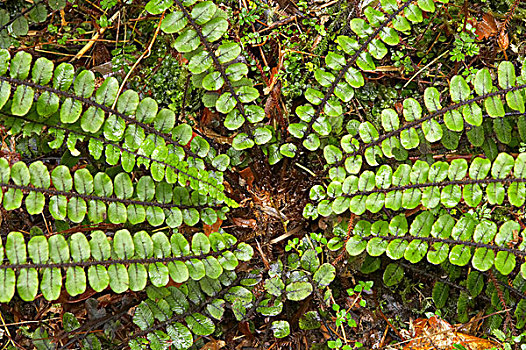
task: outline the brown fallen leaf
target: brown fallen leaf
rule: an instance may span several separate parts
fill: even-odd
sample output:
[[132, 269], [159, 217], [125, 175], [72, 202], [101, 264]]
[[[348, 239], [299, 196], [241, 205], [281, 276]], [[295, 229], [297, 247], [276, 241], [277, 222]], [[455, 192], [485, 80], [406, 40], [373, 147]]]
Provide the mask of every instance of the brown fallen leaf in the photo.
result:
[[476, 29], [475, 33], [477, 36], [477, 40], [482, 40], [493, 36], [497, 34], [498, 30], [498, 25], [495, 19], [491, 13], [485, 13], [481, 21], [475, 24]]
[[241, 227], [250, 228], [255, 228], [257, 225], [257, 223], [255, 219], [236, 218], [232, 218], [233, 223], [237, 226]]
[[238, 172], [241, 177], [246, 183], [249, 188], [251, 188], [255, 178], [250, 167], [248, 167]]
[[201, 350], [217, 350], [221, 349], [226, 346], [226, 345], [225, 341], [219, 340], [211, 340], [202, 347]]
[[255, 338], [252, 332], [251, 332], [249, 323], [246, 321], [241, 321], [243, 322], [239, 322], [238, 327], [242, 334], [246, 336], [249, 340], [253, 340]]
[[209, 126], [214, 119], [216, 119], [217, 115], [217, 113], [213, 112], [209, 109], [208, 108], [204, 108], [202, 113], [201, 116], [201, 125], [205, 126]]
[[218, 232], [220, 227], [221, 227], [223, 220], [222, 220], [218, 218], [216, 222], [212, 225], [203, 225], [203, 230], [207, 237], [208, 236], [214, 232]]
[[484, 321], [484, 311], [482, 310], [475, 315], [465, 324], [457, 329], [463, 333], [474, 334], [478, 332]]
[[508, 33], [505, 31], [501, 31], [498, 36], [497, 41], [498, 44], [501, 49], [505, 52], [505, 51], [509, 46], [509, 40]]
[[428, 319], [418, 319], [413, 322], [413, 327], [414, 331], [412, 337], [413, 338], [404, 348], [404, 350], [429, 350], [433, 349], [448, 350], [455, 350], [454, 344], [459, 344], [470, 350], [485, 350], [493, 348], [502, 349], [501, 345], [495, 342], [458, 332], [456, 328], [452, 326], [447, 322], [434, 316]]

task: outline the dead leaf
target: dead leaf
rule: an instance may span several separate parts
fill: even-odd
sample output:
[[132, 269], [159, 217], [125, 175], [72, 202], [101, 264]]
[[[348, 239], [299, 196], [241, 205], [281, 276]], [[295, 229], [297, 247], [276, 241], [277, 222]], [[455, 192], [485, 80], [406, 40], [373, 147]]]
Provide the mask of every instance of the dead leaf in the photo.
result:
[[203, 225], [203, 230], [207, 237], [208, 236], [214, 232], [218, 232], [218, 231], [222, 224], [223, 220], [222, 220], [218, 218], [216, 222], [212, 225]]
[[184, 65], [189, 62], [182, 54], [178, 53], [176, 56], [177, 61], [182, 65]]
[[499, 46], [503, 51], [506, 50], [509, 46], [509, 39], [508, 35], [506, 31], [501, 31], [498, 36], [497, 41]]
[[459, 344], [471, 350], [486, 350], [491, 348], [502, 349], [501, 345], [495, 342], [455, 331], [458, 330], [445, 321], [434, 316], [428, 319], [418, 319], [413, 322], [413, 327], [414, 331], [412, 336], [413, 338], [404, 348], [404, 350], [429, 350], [433, 349], [448, 350], [455, 350], [454, 344]]
[[204, 108], [201, 117], [201, 125], [208, 126], [209, 126], [212, 121], [217, 117], [216, 113], [213, 112], [209, 109], [208, 108]]
[[321, 324], [320, 329], [325, 340], [329, 340], [331, 339], [331, 335], [327, 329], [324, 324]]
[[495, 19], [491, 13], [485, 13], [483, 16], [482, 21], [476, 23], [476, 29], [475, 34], [477, 34], [477, 40], [482, 40], [493, 36], [497, 34], [498, 30], [498, 25]]
[[256, 228], [257, 224], [256, 220], [254, 219], [237, 218], [233, 218], [232, 220], [235, 225], [240, 227], [249, 228]]
[[273, 76], [272, 80], [273, 82], [271, 85], [270, 95], [267, 99], [265, 105], [265, 113], [267, 117], [270, 117], [272, 114], [280, 111], [279, 103], [279, 99], [281, 95], [281, 83], [280, 81], [276, 81]]
[[[279, 70], [282, 68], [278, 67], [273, 67], [271, 71], [271, 76], [270, 81], [267, 86], [267, 87], [264, 88], [264, 94], [267, 95], [274, 89], [275, 84], [279, 81], [278, 76]], [[281, 59], [281, 53], [280, 55], [280, 61]]]
[[211, 139], [220, 144], [227, 144], [231, 145], [234, 138], [237, 134], [237, 133], [234, 134], [229, 137], [226, 137], [219, 134], [215, 132], [211, 129], [206, 127], [202, 127], [201, 132], [206, 136]]
[[250, 168], [251, 167], [248, 167], [238, 172], [241, 177], [246, 183], [249, 188], [252, 188], [252, 185], [255, 178]]
[[254, 335], [253, 334], [250, 330], [249, 323], [245, 321], [243, 321], [238, 324], [238, 326], [239, 330], [249, 339], [251, 340], [254, 339]]
[[377, 66], [374, 72], [395, 72], [404, 70], [400, 67], [398, 67], [391, 65], [387, 65], [385, 66]]
[[394, 106], [398, 114], [402, 114], [403, 112], [403, 104], [400, 102], [395, 102], [395, 105]]
[[460, 327], [459, 326], [459, 331], [466, 333], [473, 334], [478, 332], [484, 321], [484, 311], [482, 310], [474, 316], [465, 324]]
[[205, 344], [201, 349], [202, 350], [218, 350], [226, 346], [226, 345], [225, 341], [219, 340], [211, 340], [211, 341]]

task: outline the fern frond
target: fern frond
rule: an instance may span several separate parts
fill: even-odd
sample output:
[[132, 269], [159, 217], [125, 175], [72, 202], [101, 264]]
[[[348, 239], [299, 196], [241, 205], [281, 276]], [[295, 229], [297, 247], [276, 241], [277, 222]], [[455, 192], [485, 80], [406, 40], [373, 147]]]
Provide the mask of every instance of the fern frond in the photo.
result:
[[486, 158], [476, 157], [469, 166], [465, 159], [456, 159], [449, 163], [442, 161], [435, 162], [431, 165], [418, 159], [413, 165], [401, 164], [395, 171], [387, 163], [379, 167], [375, 173], [369, 170], [361, 172], [360, 176], [351, 175], [332, 181], [326, 189], [320, 185], [315, 185], [310, 192], [311, 200], [318, 201], [317, 210], [309, 206], [323, 216], [343, 213], [349, 209], [353, 214], [362, 215], [366, 210], [377, 214], [383, 207], [395, 210], [406, 209], [413, 209], [421, 205], [427, 208], [435, 208], [440, 204], [448, 209], [458, 205], [461, 200], [470, 207], [477, 207], [481, 202], [484, 193], [482, 189], [484, 185], [489, 204], [502, 204], [506, 193], [504, 185], [508, 184], [507, 197], [510, 204], [520, 208], [526, 200], [526, 153], [521, 153], [515, 158], [506, 153], [500, 153], [493, 162]]
[[[307, 135], [312, 129], [312, 125], [319, 117], [323, 111], [329, 99], [333, 96], [338, 85], [350, 69], [356, 62], [362, 53], [367, 53], [366, 51], [373, 40], [376, 40], [377, 36], [400, 14], [415, 1], [413, 0], [408, 0], [388, 16], [371, 34], [367, 34], [367, 39], [355, 50], [349, 47], [358, 44], [350, 38], [341, 36], [338, 39], [340, 43], [344, 48], [347, 54], [353, 54], [350, 58], [346, 60], [347, 64], [340, 69], [335, 79], [327, 78], [332, 81], [323, 98], [319, 103], [315, 113], [311, 121], [307, 125]], [[338, 61], [339, 57], [332, 53], [326, 61], [327, 66], [331, 68], [336, 68], [339, 62]], [[326, 79], [323, 76], [322, 70], [318, 70], [316, 78], [320, 84]], [[372, 60], [370, 54], [363, 60], [366, 61]], [[397, 36], [397, 35], [390, 33], [390, 35]], [[371, 68], [369, 67], [360, 67], [363, 68]], [[349, 98], [347, 95], [345, 99]]]
[[[502, 275], [508, 275], [515, 269], [517, 257], [525, 257], [526, 253], [522, 245], [519, 249], [506, 247], [508, 243], [512, 242], [520, 229], [520, 225], [514, 221], [508, 221], [501, 225], [497, 232], [497, 225], [489, 220], [477, 220], [467, 213], [457, 221], [448, 214], [442, 214], [437, 218], [428, 210], [418, 215], [410, 225], [404, 215], [397, 215], [389, 223], [385, 221], [377, 221], [373, 223], [363, 220], [357, 223], [352, 237], [347, 241], [346, 248], [349, 254], [355, 256], [366, 250], [371, 256], [378, 256], [385, 253], [390, 259], [397, 260], [403, 257], [412, 263], [417, 263], [425, 257], [431, 264], [440, 264], [447, 260], [456, 266], [464, 266], [471, 262], [472, 266], [479, 271], [486, 271], [494, 266]], [[521, 266], [522, 276], [526, 277], [526, 262]]]
[[[296, 113], [302, 122], [291, 124], [288, 130], [292, 136], [300, 140], [305, 148], [310, 151], [314, 151], [321, 146], [320, 138], [330, 134], [333, 120], [343, 117], [343, 108], [340, 102], [347, 103], [354, 97], [354, 90], [363, 86], [365, 82], [362, 71], [373, 71], [376, 67], [374, 59], [380, 60], [389, 52], [385, 45], [391, 46], [397, 45], [401, 41], [398, 32], [403, 33], [411, 29], [410, 22], [417, 23], [422, 21], [422, 11], [435, 12], [435, 5], [433, 1], [419, 1], [417, 5], [411, 0], [403, 2], [400, 7], [394, 1], [384, 1], [380, 4], [387, 15], [369, 5], [364, 11], [366, 19], [355, 18], [351, 22], [351, 29], [356, 35], [357, 39], [342, 35], [338, 36], [337, 42], [343, 51], [349, 58], [337, 52], [329, 51], [325, 58], [326, 68], [318, 68], [313, 76], [322, 88], [308, 88], [304, 95], [309, 103], [298, 107]], [[285, 144], [280, 147], [290, 151], [281, 153], [286, 156], [292, 157], [296, 154], [297, 146], [292, 144]], [[323, 88], [327, 89], [325, 93], [320, 92]], [[355, 68], [355, 63], [359, 69]]]
[[221, 277], [221, 283], [216, 280], [202, 279], [204, 283], [191, 281], [184, 285], [184, 289], [172, 287], [164, 288], [147, 287], [148, 299], [140, 304], [136, 310], [133, 321], [141, 330], [137, 332], [127, 339], [127, 343], [132, 349], [139, 348], [141, 343], [145, 341], [153, 348], [163, 342], [168, 342], [179, 348], [188, 348], [194, 343], [193, 337], [207, 336], [215, 331], [215, 320], [221, 320], [227, 306], [232, 308], [239, 307], [248, 308], [253, 300], [253, 295], [249, 290], [239, 285], [242, 278], [231, 272]]
[[[516, 84], [522, 80], [516, 78], [513, 65], [509, 62], [502, 62], [499, 68], [499, 84], [502, 89], [495, 89], [489, 71], [485, 69], [479, 70], [473, 83], [474, 88], [479, 96], [471, 97], [471, 89], [463, 77], [459, 76], [454, 76], [451, 81], [449, 93], [453, 103], [446, 107], [442, 108], [440, 94], [436, 88], [430, 87], [425, 90], [424, 97], [424, 103], [430, 114], [422, 116], [423, 110], [419, 102], [413, 98], [405, 99], [403, 103], [403, 113], [406, 123], [402, 124], [396, 111], [390, 108], [382, 110], [381, 123], [385, 133], [381, 134], [375, 126], [369, 121], [360, 123], [355, 134], [344, 135], [341, 140], [341, 146], [345, 154], [337, 147], [332, 145], [325, 146], [324, 153], [327, 162], [335, 167], [345, 165], [346, 170], [352, 174], [360, 172], [363, 156], [370, 166], [378, 166], [377, 157], [394, 158], [394, 150], [408, 150], [416, 148], [421, 143], [416, 129], [420, 127], [426, 140], [431, 143], [440, 141], [447, 130], [455, 132], [462, 132], [467, 125], [480, 126], [483, 121], [483, 110], [477, 103], [483, 101], [486, 113], [495, 120], [507, 116], [500, 96], [505, 95], [507, 104], [509, 108], [521, 114], [525, 113], [525, 105], [523, 96], [526, 84]], [[444, 117], [443, 126], [437, 122], [436, 117]], [[482, 130], [477, 139], [484, 138], [484, 134]]]
[[[210, 225], [216, 222], [218, 215], [222, 217], [224, 212], [217, 206], [221, 203], [206, 196], [203, 204], [203, 190], [195, 177], [176, 176], [171, 182], [160, 181], [156, 183], [150, 176], [143, 176], [134, 184], [127, 173], [119, 173], [113, 181], [107, 174], [100, 172], [93, 176], [86, 168], [76, 170], [73, 176], [65, 165], [58, 166], [50, 173], [41, 161], [33, 162], [28, 168], [24, 162], [18, 162], [10, 166], [6, 159], [0, 159], [0, 187], [7, 189], [4, 195], [0, 191], [0, 200], [3, 195], [3, 207], [7, 210], [13, 210], [22, 207], [23, 191], [28, 193], [25, 199], [25, 204], [28, 214], [33, 215], [42, 213], [46, 203], [44, 194], [49, 196], [49, 211], [56, 220], [68, 219], [76, 223], [83, 221], [86, 215], [92, 223], [102, 222], [107, 218], [114, 224], [128, 222], [137, 224], [147, 220], [153, 227], [165, 223], [171, 227], [177, 227], [184, 223], [194, 226], [200, 219]], [[190, 187], [194, 190], [191, 195], [186, 186], [190, 181]], [[172, 186], [178, 182], [180, 186]], [[154, 196], [158, 200], [153, 202]]]
[[[39, 287], [46, 300], [57, 300], [62, 289], [62, 273], [65, 272], [65, 289], [72, 296], [83, 293], [88, 286], [99, 292], [109, 287], [116, 293], [121, 293], [129, 289], [136, 291], [143, 290], [149, 280], [154, 286], [161, 287], [166, 285], [170, 278], [178, 284], [190, 279], [198, 281], [206, 276], [211, 279], [217, 279], [225, 270], [230, 271], [236, 268], [239, 260], [246, 261], [253, 255], [253, 249], [244, 242], [237, 242], [236, 238], [228, 234], [212, 233], [209, 238], [203, 233], [194, 234], [190, 244], [182, 234], [176, 233], [169, 236], [162, 232], [157, 232], [151, 235], [145, 231], [136, 232], [133, 236], [127, 229], [117, 231], [111, 241], [103, 231], [92, 231], [90, 241], [80, 232], [75, 233], [67, 240], [63, 235], [43, 236], [34, 236], [26, 242], [22, 232], [12, 232], [8, 234], [5, 243], [5, 253], [9, 263], [0, 265], [0, 302], [7, 302], [11, 300], [16, 290], [21, 298], [28, 302], [36, 297]], [[86, 277], [85, 268], [89, 268]]]
[[[188, 67], [193, 74], [193, 84], [209, 92], [203, 96], [203, 102], [206, 107], [213, 107], [220, 113], [227, 115], [224, 121], [225, 127], [230, 130], [236, 130], [242, 127], [243, 132], [234, 137], [232, 145], [236, 150], [243, 150], [251, 148], [255, 145], [262, 145], [270, 141], [272, 134], [271, 129], [259, 124], [265, 117], [264, 109], [253, 103], [259, 96], [258, 90], [254, 88], [252, 80], [247, 78], [248, 68], [241, 56], [241, 47], [238, 43], [223, 41], [218, 45], [215, 44], [228, 29], [228, 23], [224, 17], [224, 13], [211, 1], [201, 2], [195, 5], [191, 2], [175, 0], [178, 10], [168, 14], [160, 28], [166, 33], [179, 33], [173, 45], [179, 52], [184, 53], [189, 62]], [[248, 127], [246, 121], [254, 125], [255, 129]], [[168, 9], [168, 5], [159, 8]]]
[[[362, 140], [359, 149], [349, 154], [345, 158], [354, 156], [365, 153], [367, 149], [380, 145], [383, 141], [395, 136], [401, 136], [401, 146], [407, 149], [411, 149], [418, 146], [418, 141], [414, 136], [416, 127], [421, 127], [427, 140], [431, 142], [439, 141], [442, 137], [442, 129], [436, 121], [433, 121], [434, 118], [446, 115], [444, 122], [447, 128], [453, 131], [463, 131], [463, 125], [462, 116], [457, 110], [464, 107], [471, 108], [478, 108], [477, 112], [467, 111], [464, 119], [477, 118], [480, 114], [480, 121], [466, 120], [467, 124], [478, 126], [482, 123], [482, 112], [480, 108], [476, 103], [483, 100], [498, 104], [500, 100], [495, 100], [493, 98], [526, 89], [526, 83], [521, 85], [510, 87], [475, 97], [471, 99], [456, 103], [447, 107], [431, 113], [424, 117], [421, 117], [421, 106], [414, 107], [419, 103], [412, 99], [407, 99], [403, 106], [413, 105], [404, 109], [404, 115], [409, 122], [396, 130], [392, 130], [380, 136], [378, 132], [370, 122], [366, 122], [360, 125], [360, 136]], [[392, 109], [388, 109], [383, 112], [384, 125], [398, 125], [398, 121], [391, 119], [395, 115]], [[498, 118], [506, 116], [501, 103], [497, 114], [492, 110], [488, 111], [488, 116]], [[522, 107], [517, 106], [519, 115], [524, 114], [524, 102], [522, 102]], [[518, 98], [519, 102], [523, 100], [519, 93]], [[414, 117], [418, 119], [409, 121], [408, 118]], [[408, 111], [415, 108], [417, 112], [413, 111]], [[406, 131], [405, 135], [399, 135]], [[470, 121], [475, 124], [469, 124]]]
[[[149, 168], [154, 181], [161, 181], [164, 177], [170, 183], [174, 183], [178, 180], [185, 186], [188, 179], [193, 188], [201, 193], [231, 205], [236, 203], [224, 196], [224, 186], [202, 167], [189, 166], [189, 161], [207, 156], [210, 149], [209, 144], [200, 136], [192, 137], [192, 128], [184, 123], [175, 127], [175, 113], [167, 109], [158, 110], [157, 104], [152, 98], [146, 98], [140, 101], [137, 93], [129, 89], [117, 97], [118, 85], [115, 78], [107, 78], [95, 92], [94, 100], [91, 98], [95, 90], [94, 74], [89, 71], [83, 71], [75, 77], [72, 65], [62, 64], [53, 70], [53, 62], [41, 57], [33, 64], [31, 81], [27, 80], [31, 67], [31, 55], [20, 50], [11, 61], [8, 52], [4, 50], [0, 52], [0, 108], [10, 103], [7, 124], [11, 126], [11, 131], [15, 132], [22, 128], [21, 120], [27, 121], [33, 119], [37, 123], [58, 117], [64, 126], [50, 127], [49, 131], [55, 134], [55, 140], [49, 143], [52, 148], [58, 148], [64, 143], [66, 134], [69, 134], [66, 142], [73, 155], [79, 153], [74, 147], [78, 139], [90, 137], [89, 150], [97, 160], [105, 151], [106, 161], [113, 166], [122, 158], [123, 169], [128, 172], [132, 171], [136, 165], [143, 165]], [[117, 110], [108, 107], [117, 99]], [[18, 87], [11, 96], [11, 84]], [[35, 91], [44, 91], [36, 98]], [[3, 76], [9, 69], [11, 77]], [[82, 114], [83, 106], [88, 106], [87, 110]], [[65, 99], [61, 105], [59, 96]], [[68, 92], [73, 84], [73, 93]], [[33, 107], [33, 98], [38, 99]], [[172, 133], [172, 137], [168, 137], [167, 132]], [[213, 162], [207, 164], [217, 164], [221, 162]], [[46, 86], [52, 82], [53, 87]], [[82, 133], [74, 132], [80, 129]], [[189, 144], [190, 147], [180, 147]], [[185, 154], [189, 155], [185, 161]]]
[[[50, 133], [61, 133], [61, 135], [73, 135], [77, 139], [89, 139], [88, 147], [93, 157], [97, 160], [102, 156], [102, 152], [105, 151], [105, 160], [111, 165], [116, 165], [115, 160], [112, 156], [112, 150], [117, 150], [121, 152], [122, 165], [124, 170], [130, 172], [134, 169], [134, 165], [137, 158], [142, 159], [145, 164], [151, 164], [151, 174], [156, 182], [163, 181], [164, 175], [158, 169], [165, 168], [167, 183], [174, 184], [179, 181], [179, 172], [182, 178], [186, 177], [194, 181], [200, 181], [199, 177], [184, 171], [177, 167], [164, 161], [167, 158], [160, 159], [153, 158], [142, 153], [141, 149], [134, 151], [128, 149], [126, 143], [123, 145], [111, 142], [104, 138], [95, 136], [82, 131], [69, 129], [50, 122], [34, 121], [25, 117], [17, 117], [13, 118], [27, 123], [22, 126], [17, 124], [17, 128], [22, 128], [31, 127], [35, 132], [39, 129], [35, 126], [47, 127]], [[223, 175], [221, 171], [209, 174], [210, 180], [206, 181], [210, 187], [221, 193], [225, 188], [221, 186]], [[187, 137], [186, 134], [191, 133], [191, 128], [184, 123], [179, 127], [174, 128], [174, 136], [185, 141]], [[211, 161], [215, 168], [225, 170], [228, 159], [226, 155], [218, 155]], [[173, 161], [177, 160], [181, 161], [185, 158], [181, 155], [182, 150], [177, 152], [178, 147], [175, 151], [177, 158], [170, 154], [166, 157]], [[226, 201], [229, 206], [236, 204], [227, 197]], [[213, 199], [223, 202], [222, 194]], [[6, 126], [14, 128], [15, 126], [6, 122]], [[187, 158], [195, 162], [201, 158], [195, 159]], [[14, 117], [12, 114], [4, 113], [10, 117]], [[68, 141], [67, 146], [72, 151], [70, 144]], [[55, 144], [55, 140], [48, 143]]]

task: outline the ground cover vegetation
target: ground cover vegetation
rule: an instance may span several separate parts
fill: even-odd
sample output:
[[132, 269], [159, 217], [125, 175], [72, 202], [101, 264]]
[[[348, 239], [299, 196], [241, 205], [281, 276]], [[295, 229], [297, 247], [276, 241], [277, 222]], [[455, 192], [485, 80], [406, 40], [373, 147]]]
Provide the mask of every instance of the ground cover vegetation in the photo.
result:
[[2, 349], [452, 349], [526, 349], [526, 227], [524, 220], [526, 193], [526, 54], [524, 5], [519, 1], [408, 0], [348, 1], [171, 0], [31, 1], [14, 0], [0, 3], [0, 330]]

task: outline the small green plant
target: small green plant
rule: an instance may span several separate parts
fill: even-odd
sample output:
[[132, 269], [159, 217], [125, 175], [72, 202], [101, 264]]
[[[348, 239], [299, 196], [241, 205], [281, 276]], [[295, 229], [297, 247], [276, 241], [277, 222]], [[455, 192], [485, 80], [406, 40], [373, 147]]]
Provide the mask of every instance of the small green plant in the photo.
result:
[[[361, 297], [363, 292], [370, 292], [373, 286], [373, 281], [359, 281], [355, 287], [347, 290], [347, 294], [350, 298], [351, 302], [349, 307], [345, 308], [334, 302], [331, 307], [332, 309], [336, 313], [334, 319], [335, 329], [340, 329], [342, 334], [335, 340], [328, 341], [329, 348], [334, 349], [352, 349], [359, 348], [363, 345], [357, 341], [348, 341], [345, 328], [348, 327], [352, 329], [357, 327], [357, 323], [349, 311], [355, 306], [366, 307], [366, 301]], [[353, 346], [348, 344], [353, 343]]]
[[333, 303], [332, 308], [336, 313], [336, 317], [335, 324], [337, 327], [341, 327], [345, 322], [349, 327], [356, 327], [357, 325], [356, 321], [351, 317], [348, 314], [347, 310], [343, 308], [341, 308], [338, 304], [334, 304]]
[[[357, 285], [353, 288], [346, 291], [348, 296], [352, 298], [353, 302], [349, 308], [350, 309], [356, 304], [361, 307], [366, 307], [366, 301], [361, 296], [363, 292], [370, 292], [373, 285], [373, 281], [363, 282], [365, 281], [359, 281]], [[336, 313], [336, 319], [335, 323], [337, 327], [341, 327], [343, 323], [347, 323], [348, 327], [356, 327], [357, 325], [356, 321], [348, 315], [348, 311], [337, 304], [335, 302], [332, 306], [332, 308]]]
[[260, 11], [258, 7], [257, 7], [250, 9], [244, 8], [242, 9], [239, 15], [239, 22], [240, 26], [253, 24], [259, 17], [259, 16], [258, 12]]
[[455, 39], [454, 46], [450, 53], [450, 59], [455, 62], [464, 61], [468, 57], [476, 56], [479, 52], [479, 47], [475, 41], [474, 34], [473, 35], [474, 28], [472, 28], [471, 32], [467, 32], [461, 31]]
[[346, 350], [357, 349], [362, 348], [363, 344], [360, 342], [356, 341], [352, 346], [344, 343], [341, 338], [339, 338], [335, 340], [330, 340], [326, 343], [330, 349], [337, 349]]
[[355, 296], [358, 300], [359, 298], [359, 304], [362, 308], [366, 306], [366, 301], [360, 297], [363, 292], [371, 292], [374, 282], [372, 281], [368, 281], [366, 282], [362, 281], [358, 281], [358, 285], [356, 285], [353, 289], [349, 289], [348, 288], [347, 293], [350, 297]]
[[116, 5], [120, 1], [118, 0], [101, 0], [100, 5], [103, 10], [106, 10], [111, 8]]

